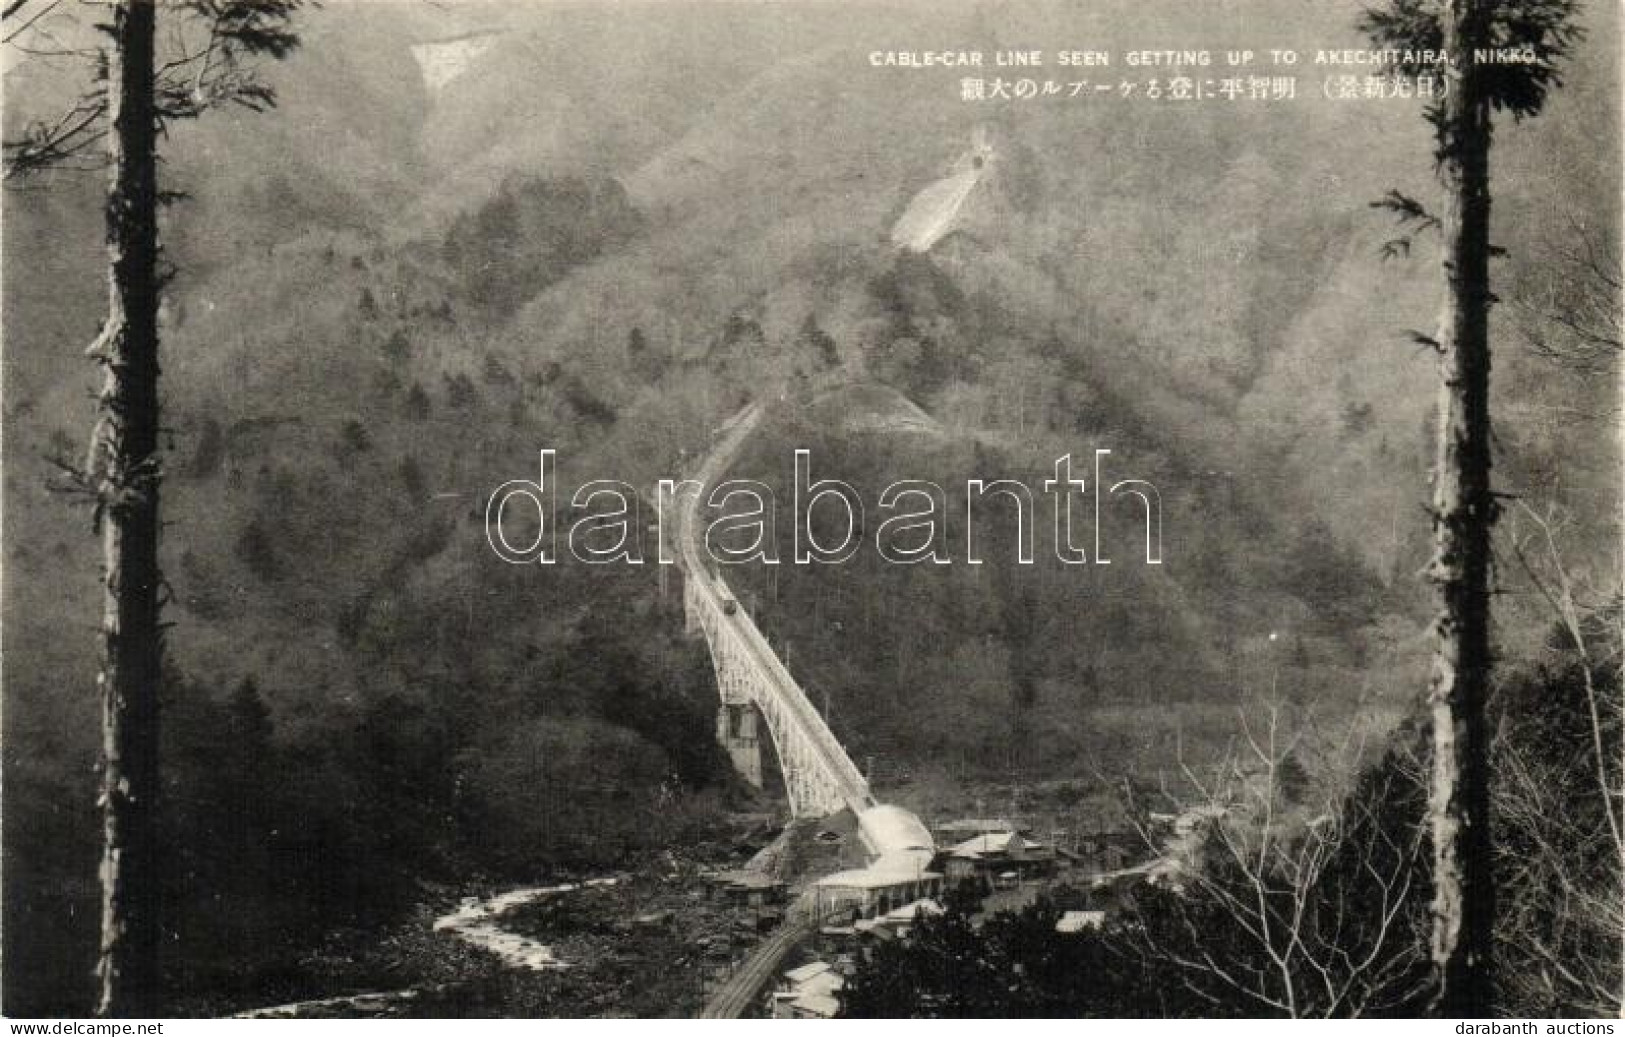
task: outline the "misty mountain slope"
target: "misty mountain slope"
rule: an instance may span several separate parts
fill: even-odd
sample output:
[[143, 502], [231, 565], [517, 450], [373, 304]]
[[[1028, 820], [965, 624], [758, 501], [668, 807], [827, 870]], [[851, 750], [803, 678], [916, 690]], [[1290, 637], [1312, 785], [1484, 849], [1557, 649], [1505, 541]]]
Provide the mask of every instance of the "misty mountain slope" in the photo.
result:
[[[1136, 186], [1145, 191], [1170, 184], [1105, 182], [1115, 222], [1095, 219], [1080, 228], [1091, 253], [1113, 256], [1112, 266], [1173, 254], [1183, 265], [1087, 271], [1091, 280], [1072, 293], [1061, 290], [1044, 271], [1058, 268], [1056, 222], [1068, 218], [1067, 181], [1048, 169], [1050, 195], [1029, 190], [1024, 199], [1032, 215], [1004, 225], [988, 220], [946, 251], [940, 269], [980, 310], [969, 333], [959, 328], [958, 356], [969, 356], [969, 341], [984, 341], [1002, 318], [1007, 349], [996, 349], [953, 377], [898, 369], [885, 372], [911, 390], [946, 391], [957, 381], [957, 401], [982, 396], [994, 406], [981, 412], [1023, 436], [1030, 420], [1009, 406], [1009, 391], [1029, 382], [1038, 397], [1046, 391], [1045, 366], [1028, 364], [1042, 325], [1079, 326], [1072, 298], [1089, 299], [1090, 316], [1107, 329], [1067, 347], [1071, 356], [1119, 394], [1134, 384], [1157, 385], [1160, 407], [1151, 400], [1129, 406], [1153, 407], [1137, 424], [1168, 422], [1193, 450], [1227, 438], [1224, 429], [1190, 427], [1190, 405], [1206, 400], [1211, 419], [1220, 422], [1236, 395], [1229, 386], [1269, 369], [1268, 344], [1226, 341], [1226, 327], [1271, 325], [1244, 308], [1283, 304], [1268, 276], [1302, 296], [1315, 292], [1322, 265], [1302, 262], [1292, 251], [1293, 225], [1270, 223], [1266, 207], [1273, 174], [1257, 153], [1238, 152], [1233, 169], [1249, 202], [1232, 212], [1231, 196], [1214, 203], [1210, 222], [1231, 223], [1232, 251], [1207, 262], [1208, 245], [1184, 258], [1177, 248], [1194, 238], [1160, 216], [1161, 208], [1120, 197]], [[876, 191], [870, 219], [850, 207], [854, 192], [843, 180], [845, 166], [810, 162], [761, 187], [760, 205], [772, 197], [777, 221], [752, 218], [749, 192], [723, 222], [708, 210], [636, 241], [550, 287], [517, 318], [507, 337], [503, 362], [525, 376], [543, 377], [557, 363], [568, 386], [590, 386], [597, 403], [615, 411], [649, 394], [634, 387], [626, 344], [640, 331], [652, 353], [668, 352], [668, 361], [702, 358], [712, 386], [743, 388], [783, 370], [785, 338], [808, 316], [834, 340], [842, 362], [866, 370], [874, 350], [890, 353], [902, 328], [871, 296], [874, 279], [883, 278], [889, 262], [883, 253], [851, 242], [878, 226], [907, 190], [900, 173], [896, 189]], [[1371, 353], [1359, 353], [1354, 359], [1371, 361], [1374, 377], [1395, 373], [1393, 382], [1377, 396], [1414, 410], [1416, 424], [1426, 397], [1407, 390], [1422, 383]], [[722, 342], [726, 355], [715, 354], [723, 325], [743, 302], [749, 321], [761, 326], [764, 351]], [[1164, 305], [1163, 297], [1186, 302], [1185, 284], [1195, 281], [1198, 291], [1183, 328], [1130, 323], [1145, 309], [1178, 315], [1184, 308]], [[1372, 467], [1360, 458], [1354, 479], [1306, 451], [1297, 459], [1305, 472], [1326, 471], [1344, 500], [1357, 495], [1358, 473]], [[1282, 336], [1324, 344], [1333, 356], [1343, 346], [1328, 332], [1349, 325], [1348, 316]], [[1333, 406], [1359, 377], [1311, 389], [1330, 393], [1323, 406]], [[1135, 305], [1119, 304], [1117, 282], [1145, 284]], [[706, 269], [704, 283], [666, 280], [667, 271]], [[957, 330], [949, 326], [923, 353], [942, 353]], [[1361, 267], [1360, 249], [1376, 245], [1370, 239], [1350, 248], [1344, 267]], [[1289, 426], [1279, 440], [1302, 440], [1313, 424]], [[702, 406], [724, 410], [728, 403], [708, 387]], [[963, 318], [963, 313], [909, 318], [914, 324]], [[827, 228], [828, 240], [806, 241], [808, 227]], [[1219, 357], [1233, 358], [1217, 378], [1207, 373]], [[809, 73], [800, 65], [785, 75], [793, 85]], [[1392, 565], [1395, 546], [1371, 560]], [[1385, 473], [1369, 472], [1389, 485], [1405, 484]], [[1195, 207], [1202, 198], [1192, 182], [1187, 200]], [[1351, 414], [1359, 414], [1364, 401], [1347, 400]], [[1027, 216], [1005, 199], [997, 207]], [[808, 292], [809, 274], [825, 285]], [[1325, 279], [1337, 285], [1351, 276], [1333, 274]], [[1358, 291], [1338, 289], [1344, 298], [1360, 298]], [[1002, 299], [1013, 313], [997, 318]], [[1052, 374], [1048, 377], [1065, 384], [1078, 380]], [[1170, 124], [1156, 133], [1178, 133], [1180, 128]], [[1339, 158], [1330, 152], [1321, 159], [1329, 166]], [[1171, 388], [1161, 383], [1169, 373], [1177, 379]], [[1205, 455], [1205, 462], [1218, 462], [1218, 451]], [[1289, 268], [1297, 279], [1280, 280]], [[1182, 411], [1184, 428], [1172, 421]]]
[[105, 255], [98, 185], [81, 176], [63, 175], [49, 178], [30, 189], [26, 204], [7, 204], [5, 234], [10, 245], [3, 254], [4, 305], [9, 324], [2, 361], [6, 388], [4, 410], [7, 422], [20, 419], [43, 434], [37, 445], [57, 431], [72, 435], [81, 450], [88, 432], [73, 426], [72, 416], [42, 408], [44, 395], [69, 382], [88, 390], [95, 373], [82, 354], [99, 331], [106, 302], [106, 283], [97, 270]]
[[[892, 77], [870, 94], [851, 91], [853, 54], [844, 44], [798, 54], [781, 38], [732, 70], [700, 105], [692, 83], [663, 100], [688, 118], [619, 123], [604, 151], [566, 158], [581, 127], [507, 116], [501, 95], [556, 107], [548, 92], [514, 90], [545, 64], [571, 82], [625, 41], [586, 22], [558, 35], [521, 27], [478, 65], [430, 100], [404, 45], [421, 35], [349, 10], [313, 32], [302, 61], [277, 70], [285, 109], [263, 120], [205, 120], [176, 146], [200, 193], [175, 219], [177, 253], [195, 259], [173, 294], [172, 385], [183, 452], [214, 422], [237, 455], [234, 475], [207, 476], [177, 497], [205, 607], [256, 614], [286, 637], [332, 628], [377, 585], [401, 579], [391, 552], [428, 552], [466, 525], [369, 535], [368, 523], [435, 491], [470, 496], [516, 473], [542, 442], [654, 476], [704, 448], [694, 434], [748, 393], [832, 362], [801, 339], [806, 326], [829, 338], [838, 369], [887, 381], [950, 420], [1030, 446], [1080, 448], [1080, 433], [1157, 429], [1157, 451], [1230, 475], [1243, 498], [1298, 495], [1383, 572], [1400, 571], [1420, 520], [1401, 507], [1421, 471], [1410, 447], [1375, 440], [1356, 426], [1418, 427], [1426, 412], [1425, 381], [1366, 345], [1432, 302], [1423, 280], [1367, 260], [1366, 203], [1387, 180], [1426, 173], [1419, 132], [1401, 111], [1370, 115], [1331, 109], [1202, 117], [1124, 106], [1003, 112], [992, 134], [1002, 164], [926, 268], [960, 303], [901, 314], [882, 285], [897, 269], [881, 240], [908, 197], [956, 156], [990, 116], [942, 89]], [[629, 200], [648, 224], [548, 283], [508, 321], [459, 309], [458, 284], [470, 276], [435, 253], [459, 215], [479, 211], [514, 174], [546, 176], [585, 167], [628, 169]], [[304, 563], [323, 577], [279, 584], [263, 605], [245, 605], [218, 559], [236, 551], [268, 571]], [[1378, 117], [1394, 121], [1392, 155], [1355, 163], [1344, 122]], [[453, 178], [459, 166], [479, 171], [470, 192], [406, 187], [426, 164]], [[292, 213], [260, 171], [275, 150], [282, 168], [303, 168]], [[1376, 527], [1342, 503], [1380, 485], [1390, 488]], [[650, 112], [630, 84], [604, 93], [626, 111]], [[359, 229], [335, 235], [312, 225], [347, 209]], [[883, 37], [885, 17], [853, 25], [844, 40]], [[1287, 470], [1225, 463], [1260, 448]], [[673, 44], [678, 53], [703, 49], [716, 29], [703, 28]], [[231, 431], [244, 422], [272, 422], [258, 440]], [[1343, 201], [1311, 210], [1303, 198], [1330, 191]], [[74, 390], [64, 388], [53, 411], [71, 413]], [[1294, 382], [1333, 364], [1343, 376]], [[1342, 426], [1313, 417], [1330, 409], [1347, 415]], [[301, 469], [274, 456], [323, 458]], [[355, 510], [324, 514], [329, 499]]]
[[[413, 207], [426, 168], [416, 138], [429, 106], [408, 48], [413, 38], [397, 20], [372, 13], [368, 4], [339, 4], [318, 10], [302, 24], [302, 45], [287, 60], [264, 67], [261, 77], [277, 91], [279, 110], [267, 116], [239, 109], [224, 110], [174, 128], [171, 148], [173, 185], [193, 195], [188, 211], [173, 218], [169, 241], [195, 275], [204, 261], [235, 262], [248, 248], [272, 246], [315, 228], [342, 229], [388, 237]], [[229, 219], [201, 219], [198, 212], [229, 214]]]
[[[1039, 491], [1047, 464], [1018, 446], [906, 432], [839, 431], [817, 422], [830, 406], [828, 397], [767, 426], [731, 475], [758, 479], [773, 489], [780, 567], [734, 566], [729, 580], [816, 701], [828, 706], [842, 744], [906, 773], [941, 765], [963, 775], [1017, 766], [1027, 772], [1154, 772], [1169, 765], [1178, 744], [1192, 760], [1214, 752], [1235, 729], [1236, 717], [1277, 681], [1298, 707], [1331, 723], [1367, 723], [1376, 731], [1404, 708], [1404, 693], [1343, 696], [1359, 658], [1387, 673], [1409, 672], [1420, 661], [1413, 638], [1379, 632], [1379, 624], [1420, 632], [1350, 556], [1342, 555], [1311, 573], [1299, 568], [1326, 544], [1312, 533], [1300, 543], [1261, 511], [1235, 517], [1255, 528], [1201, 529], [1216, 500], [1151, 436], [1114, 442], [1117, 473], [1152, 479], [1164, 488], [1165, 528], [1181, 545], [1181, 565], [1139, 565], [1135, 509], [1108, 504], [1103, 541], [1114, 565], [1062, 567], [1052, 557], [1050, 501]], [[839, 477], [853, 482], [867, 509], [861, 534], [871, 538], [885, 513], [874, 509], [881, 488], [897, 478], [934, 480], [948, 492], [941, 539], [953, 565], [896, 566], [877, 559], [871, 543], [844, 565], [791, 566], [794, 513], [786, 458], [792, 446], [810, 449], [813, 478]], [[966, 566], [965, 472], [984, 478], [1020, 478], [1036, 491], [1035, 565]], [[978, 553], [1011, 561], [1015, 531], [1002, 503], [976, 507]], [[845, 527], [824, 514], [811, 524], [824, 543], [838, 540]], [[1264, 556], [1273, 537], [1289, 544], [1281, 559]], [[1080, 508], [1079, 538], [1094, 551]], [[1138, 647], [1153, 640], [1165, 650], [1149, 654]], [[1325, 608], [1352, 608], [1335, 619]]]
[[[870, 69], [867, 53], [926, 35], [980, 45], [1216, 46], [1216, 26], [1262, 46], [1354, 42], [1299, 0], [1190, 5], [1114, 2], [923, 11], [864, 5], [648, 5], [641, 21], [578, 5], [331, 4], [310, 15], [301, 52], [267, 72], [283, 101], [271, 114], [221, 113], [174, 130], [165, 172], [193, 196], [165, 215], [165, 241], [179, 269], [164, 314], [169, 609], [177, 801], [206, 818], [208, 747], [260, 732], [242, 776], [281, 835], [247, 833], [293, 885], [241, 922], [270, 959], [316, 942], [313, 918], [404, 907], [420, 879], [605, 867], [662, 848], [707, 812], [744, 803], [711, 739], [716, 696], [703, 647], [683, 637], [678, 579], [651, 566], [509, 566], [485, 543], [484, 500], [506, 480], [537, 478], [538, 450], [557, 450], [559, 486], [612, 477], [639, 488], [693, 471], [719, 423], [752, 398], [782, 406], [736, 470], [774, 485], [788, 538], [791, 451], [812, 448], [817, 476], [851, 480], [872, 501], [891, 478], [1019, 477], [1038, 488], [1058, 456], [1108, 448], [1114, 477], [1150, 479], [1164, 494], [1164, 564], [1136, 565], [1133, 504], [1108, 513], [1111, 566], [743, 567], [740, 594], [849, 749], [898, 773], [1147, 775], [1221, 748], [1242, 710], [1267, 693], [1379, 734], [1422, 688], [1426, 483], [1435, 372], [1403, 332], [1432, 329], [1438, 302], [1435, 246], [1423, 239], [1407, 261], [1378, 260], [1391, 226], [1367, 204], [1392, 186], [1431, 198], [1429, 140], [1411, 105], [1162, 106], [1117, 100], [1028, 106], [961, 102], [957, 75]], [[96, 372], [82, 354], [105, 309], [99, 176], [7, 193], [5, 277], [6, 754], [8, 880], [31, 890], [7, 932], [63, 934], [37, 954], [41, 972], [87, 977], [94, 912], [95, 550], [88, 510], [49, 488], [52, 456], [82, 452]], [[1617, 207], [1618, 156], [1581, 148], [1618, 94], [1610, 11], [1595, 7], [1592, 37], [1548, 117], [1499, 131], [1496, 222], [1508, 297], [1566, 286], [1564, 213]], [[1612, 385], [1568, 377], [1523, 349], [1508, 306], [1496, 315], [1497, 479], [1573, 509], [1571, 556], [1593, 573], [1617, 574], [1617, 448], [1604, 427]], [[888, 240], [907, 204], [983, 135], [996, 156], [949, 231], [924, 255], [900, 254]], [[461, 74], [431, 91], [410, 48], [476, 30], [500, 34]], [[61, 99], [72, 79], [28, 67], [7, 74], [8, 119]], [[1498, 604], [1509, 647], [1544, 630], [1541, 608], [1514, 587]], [[948, 537], [963, 545], [963, 510], [951, 509]], [[206, 826], [188, 844], [228, 847]], [[987, 549], [1009, 543], [995, 515]]]

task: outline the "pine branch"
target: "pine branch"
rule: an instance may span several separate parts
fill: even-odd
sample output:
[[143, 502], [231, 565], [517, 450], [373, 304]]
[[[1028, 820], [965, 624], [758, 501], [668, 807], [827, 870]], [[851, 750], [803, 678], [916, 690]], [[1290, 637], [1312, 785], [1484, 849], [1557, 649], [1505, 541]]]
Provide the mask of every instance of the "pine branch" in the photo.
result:
[[[258, 113], [276, 107], [276, 91], [260, 79], [253, 65], [256, 58], [283, 59], [299, 46], [299, 38], [289, 27], [295, 13], [315, 0], [187, 0], [165, 6], [165, 13], [182, 19], [168, 44], [176, 53], [158, 64], [154, 86], [156, 109], [161, 122], [196, 118], [212, 108], [233, 104]], [[93, 169], [106, 165], [99, 146], [105, 138], [106, 98], [99, 90], [76, 103], [55, 120], [30, 123], [17, 138], [3, 142], [3, 179], [14, 180], [50, 168]], [[52, 0], [27, 23], [5, 36], [8, 43], [60, 2]], [[94, 82], [106, 82], [106, 58], [99, 52], [94, 55]], [[28, 0], [13, 0], [13, 12]]]

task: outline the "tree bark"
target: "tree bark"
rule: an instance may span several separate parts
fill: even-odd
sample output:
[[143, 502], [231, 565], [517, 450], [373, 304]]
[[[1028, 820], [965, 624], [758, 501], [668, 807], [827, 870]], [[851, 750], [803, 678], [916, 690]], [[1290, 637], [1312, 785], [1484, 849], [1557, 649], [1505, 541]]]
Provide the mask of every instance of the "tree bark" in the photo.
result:
[[158, 260], [156, 152], [157, 118], [154, 100], [155, 3], [151, 0], [120, 0], [114, 7], [107, 83], [112, 177], [105, 210], [109, 269], [109, 316], [96, 352], [105, 372], [88, 474], [95, 480], [104, 557], [104, 608], [99, 689], [103, 714], [103, 751], [100, 806], [103, 814], [102, 905], [98, 1014], [117, 1017], [150, 1017], [160, 1014], [157, 834], [159, 695], [161, 659], [159, 535]]
[[1490, 351], [1488, 335], [1491, 196], [1489, 190], [1490, 106], [1471, 56], [1487, 40], [1486, 0], [1445, 0], [1444, 47], [1451, 60], [1449, 91], [1437, 116], [1439, 175], [1445, 191], [1441, 222], [1446, 290], [1438, 340], [1440, 358], [1439, 434], [1432, 508], [1436, 551], [1428, 572], [1439, 594], [1429, 692], [1434, 752], [1430, 808], [1434, 858], [1432, 958], [1438, 984], [1436, 1007], [1446, 1017], [1479, 1017], [1492, 1012], [1492, 925], [1494, 902], [1490, 855], [1488, 745], [1485, 705], [1492, 665], [1489, 624], [1490, 534], [1497, 507], [1491, 490]]

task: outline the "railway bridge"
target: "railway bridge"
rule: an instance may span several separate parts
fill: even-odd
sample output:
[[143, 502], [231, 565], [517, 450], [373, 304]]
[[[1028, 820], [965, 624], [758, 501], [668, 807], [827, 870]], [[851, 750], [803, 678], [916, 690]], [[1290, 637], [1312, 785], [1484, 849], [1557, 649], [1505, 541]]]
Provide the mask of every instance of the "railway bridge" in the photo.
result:
[[704, 527], [697, 515], [708, 492], [723, 476], [763, 417], [762, 405], [752, 403], [728, 421], [698, 474], [683, 483], [676, 500], [679, 567], [684, 571], [685, 612], [690, 630], [702, 632], [709, 646], [721, 700], [717, 726], [718, 739], [727, 750], [737, 772], [757, 787], [762, 784], [760, 726], [765, 725], [780, 763], [791, 814], [796, 818], [825, 816], [846, 807], [859, 815], [876, 805], [868, 783], [734, 595], [704, 547]]
[[724, 424], [704, 464], [677, 494], [677, 557], [684, 574], [685, 613], [690, 630], [702, 632], [708, 644], [721, 700], [716, 733], [740, 775], [760, 787], [762, 780], [758, 716], [775, 747], [793, 818], [817, 818], [848, 808], [856, 815], [866, 867], [829, 876], [802, 893], [784, 922], [709, 999], [701, 1017], [732, 1018], [745, 1013], [788, 953], [824, 921], [849, 912], [853, 905], [844, 898], [856, 889], [859, 902], [868, 907], [872, 890], [908, 890], [917, 897], [936, 851], [928, 828], [907, 809], [879, 803], [862, 774], [738, 601], [704, 546], [704, 528], [697, 514], [712, 488], [720, 481], [764, 416], [763, 406], [753, 402]]

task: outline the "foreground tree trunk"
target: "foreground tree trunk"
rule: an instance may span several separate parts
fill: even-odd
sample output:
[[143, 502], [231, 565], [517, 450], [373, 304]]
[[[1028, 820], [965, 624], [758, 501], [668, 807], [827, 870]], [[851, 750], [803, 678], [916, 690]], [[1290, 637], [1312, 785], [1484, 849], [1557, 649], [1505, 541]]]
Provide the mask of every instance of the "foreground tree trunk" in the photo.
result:
[[100, 802], [104, 825], [98, 1013], [105, 1016], [141, 1017], [161, 1014], [156, 825], [161, 640], [158, 555], [159, 511], [157, 304], [159, 295], [154, 77], [155, 3], [150, 0], [118, 0], [111, 24], [113, 40], [108, 66], [109, 153], [113, 171], [106, 212], [110, 291], [108, 321], [94, 352], [105, 369], [89, 472], [95, 483], [104, 555], [104, 609], [99, 687], [103, 713], [103, 765]]
[[1443, 45], [1451, 60], [1451, 81], [1437, 121], [1439, 174], [1445, 190], [1441, 221], [1446, 291], [1438, 339], [1440, 359], [1439, 437], [1433, 489], [1434, 556], [1428, 573], [1440, 593], [1429, 693], [1433, 724], [1433, 770], [1430, 808], [1435, 874], [1432, 957], [1438, 980], [1437, 1010], [1446, 1017], [1477, 1017], [1491, 1012], [1493, 886], [1491, 877], [1486, 700], [1492, 665], [1489, 626], [1490, 535], [1496, 507], [1490, 485], [1491, 433], [1489, 406], [1490, 347], [1488, 341], [1490, 222], [1489, 163], [1491, 108], [1471, 56], [1487, 39], [1487, 0], [1445, 0]]

